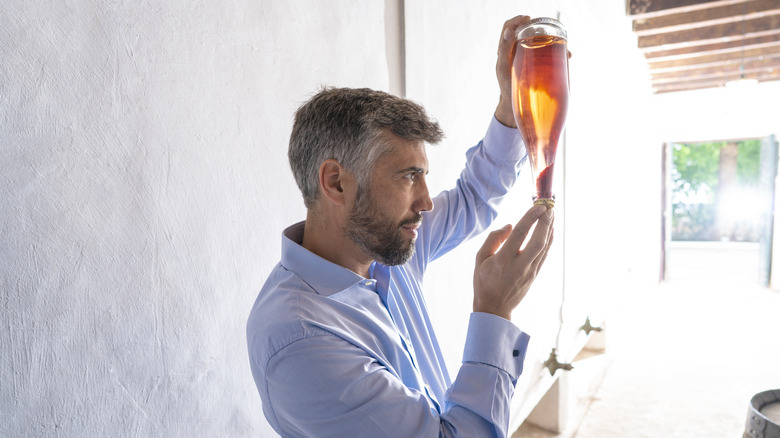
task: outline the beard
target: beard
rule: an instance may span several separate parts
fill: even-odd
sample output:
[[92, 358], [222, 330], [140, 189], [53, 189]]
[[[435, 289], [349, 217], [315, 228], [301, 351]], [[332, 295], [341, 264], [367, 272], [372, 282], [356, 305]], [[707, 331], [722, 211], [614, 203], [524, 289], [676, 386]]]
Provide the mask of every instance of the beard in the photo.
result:
[[406, 238], [402, 228], [405, 225], [419, 223], [423, 217], [419, 213], [398, 223], [382, 214], [382, 206], [372, 195], [370, 191], [359, 188], [355, 200], [355, 206], [347, 219], [346, 232], [352, 242], [377, 261], [388, 266], [400, 265], [405, 263], [414, 255], [415, 239]]

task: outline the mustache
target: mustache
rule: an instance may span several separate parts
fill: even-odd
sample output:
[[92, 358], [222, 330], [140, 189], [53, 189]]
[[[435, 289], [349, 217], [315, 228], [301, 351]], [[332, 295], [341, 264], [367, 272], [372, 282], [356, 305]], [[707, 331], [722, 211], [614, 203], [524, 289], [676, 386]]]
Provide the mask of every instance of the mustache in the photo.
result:
[[421, 224], [423, 218], [422, 214], [418, 213], [418, 214], [412, 217], [401, 222], [400, 225], [402, 227], [406, 225], [414, 225]]

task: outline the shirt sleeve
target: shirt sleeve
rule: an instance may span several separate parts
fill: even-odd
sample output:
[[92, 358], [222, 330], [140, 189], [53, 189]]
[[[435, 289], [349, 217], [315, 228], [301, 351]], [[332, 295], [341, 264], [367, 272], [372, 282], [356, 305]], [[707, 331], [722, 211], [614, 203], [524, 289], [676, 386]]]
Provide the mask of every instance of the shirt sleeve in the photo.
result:
[[475, 312], [471, 314], [463, 358], [463, 363], [480, 363], [492, 366], [504, 371], [516, 381], [522, 372], [525, 354], [530, 337], [508, 320], [498, 316], [486, 313]]
[[423, 271], [429, 262], [445, 254], [459, 244], [485, 230], [496, 217], [498, 205], [516, 181], [527, 156], [525, 148], [518, 130], [504, 126], [493, 117], [484, 138], [475, 146], [469, 149], [466, 154], [466, 165], [453, 189], [441, 193], [434, 198], [434, 210], [425, 216], [416, 249], [418, 267]]
[[[408, 388], [389, 368], [346, 340], [327, 334], [302, 339], [285, 347], [268, 362], [266, 381], [272, 406], [265, 406], [285, 437], [342, 437], [355, 436], [378, 437], [489, 437], [504, 438], [508, 436], [509, 408], [516, 380], [520, 373], [528, 337], [507, 320], [491, 315], [474, 313], [471, 319], [463, 367], [447, 392], [441, 412], [437, 403], [423, 392]], [[512, 354], [517, 349], [521, 354]]]

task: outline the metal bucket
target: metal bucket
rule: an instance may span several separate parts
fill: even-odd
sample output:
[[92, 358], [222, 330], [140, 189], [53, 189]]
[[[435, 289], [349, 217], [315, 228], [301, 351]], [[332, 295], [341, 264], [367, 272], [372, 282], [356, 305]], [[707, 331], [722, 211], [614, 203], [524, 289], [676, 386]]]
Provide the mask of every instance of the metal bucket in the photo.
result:
[[756, 394], [751, 400], [744, 434], [742, 438], [780, 438], [780, 390], [771, 390]]

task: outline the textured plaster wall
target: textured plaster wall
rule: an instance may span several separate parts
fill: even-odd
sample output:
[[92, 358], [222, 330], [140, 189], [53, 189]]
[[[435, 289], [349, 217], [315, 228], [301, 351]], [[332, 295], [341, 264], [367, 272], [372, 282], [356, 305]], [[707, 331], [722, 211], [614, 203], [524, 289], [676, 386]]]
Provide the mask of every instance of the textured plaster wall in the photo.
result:
[[9, 0], [0, 13], [0, 297], [0, 436], [275, 436], [265, 423], [247, 362], [244, 332], [246, 315], [268, 271], [278, 262], [280, 230], [305, 214], [286, 162], [286, 147], [293, 110], [321, 84], [387, 88], [383, 2], [352, 1], [219, 1], [55, 2]]

